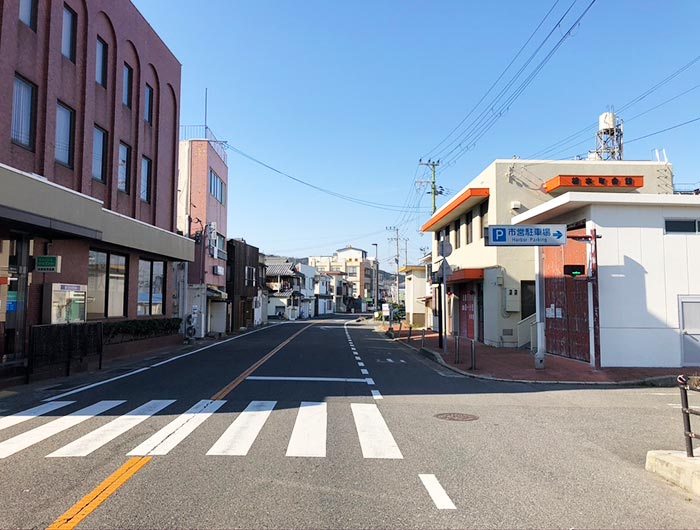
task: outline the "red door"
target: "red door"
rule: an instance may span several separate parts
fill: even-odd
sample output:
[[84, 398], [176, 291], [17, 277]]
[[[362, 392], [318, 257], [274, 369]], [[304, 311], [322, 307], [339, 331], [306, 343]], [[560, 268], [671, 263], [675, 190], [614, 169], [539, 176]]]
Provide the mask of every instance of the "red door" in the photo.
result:
[[459, 332], [460, 336], [464, 337], [475, 338], [475, 296], [472, 282], [468, 284], [461, 284], [459, 292], [459, 314], [460, 316], [459, 321], [460, 325]]

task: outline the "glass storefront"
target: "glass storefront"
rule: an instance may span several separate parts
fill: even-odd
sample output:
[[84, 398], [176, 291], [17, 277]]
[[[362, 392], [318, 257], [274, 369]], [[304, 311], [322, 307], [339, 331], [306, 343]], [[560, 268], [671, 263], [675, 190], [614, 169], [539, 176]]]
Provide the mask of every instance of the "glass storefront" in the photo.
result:
[[31, 275], [27, 273], [32, 240], [18, 234], [18, 237], [0, 238], [0, 363], [10, 363], [24, 359], [25, 339], [26, 292], [31, 282]]

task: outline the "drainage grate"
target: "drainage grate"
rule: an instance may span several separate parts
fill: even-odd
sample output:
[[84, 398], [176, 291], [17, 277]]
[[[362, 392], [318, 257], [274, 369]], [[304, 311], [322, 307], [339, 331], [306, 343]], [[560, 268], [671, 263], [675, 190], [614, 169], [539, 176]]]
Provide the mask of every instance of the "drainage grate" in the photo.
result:
[[479, 419], [479, 417], [475, 415], [463, 413], [457, 413], [451, 412], [453, 413], [440, 413], [435, 415], [436, 418], [449, 421], [474, 421]]

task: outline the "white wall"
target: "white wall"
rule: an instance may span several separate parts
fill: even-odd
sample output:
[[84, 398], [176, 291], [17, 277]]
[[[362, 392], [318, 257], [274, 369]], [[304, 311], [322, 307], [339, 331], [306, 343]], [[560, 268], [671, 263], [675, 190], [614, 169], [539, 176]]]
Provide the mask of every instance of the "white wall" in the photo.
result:
[[681, 365], [681, 339], [679, 327], [679, 295], [700, 295], [700, 234], [664, 234], [665, 218], [700, 218], [700, 207], [632, 206], [592, 205], [591, 215], [602, 238], [598, 242], [600, 290], [601, 362], [603, 366], [644, 366], [675, 367]]

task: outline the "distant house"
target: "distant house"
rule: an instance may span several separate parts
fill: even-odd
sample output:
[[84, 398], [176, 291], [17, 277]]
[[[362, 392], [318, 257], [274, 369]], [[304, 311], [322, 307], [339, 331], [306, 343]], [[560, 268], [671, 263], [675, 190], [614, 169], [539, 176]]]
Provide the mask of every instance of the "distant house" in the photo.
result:
[[266, 273], [268, 292], [268, 298], [267, 313], [268, 317], [295, 320], [300, 317], [302, 295], [301, 290], [303, 275], [294, 269], [293, 263], [284, 259], [266, 257]]
[[405, 306], [407, 323], [415, 327], [421, 327], [425, 326], [426, 308], [425, 309], [426, 287], [426, 270], [425, 266], [404, 266], [399, 272], [405, 274]]
[[262, 319], [260, 313], [261, 302], [259, 298], [265, 284], [261, 281], [260, 274], [261, 270], [260, 266], [259, 249], [246, 243], [244, 239], [232, 239], [227, 242], [227, 280], [226, 287], [228, 298], [231, 302], [230, 321], [230, 329], [236, 331], [242, 328], [249, 328], [262, 324]]
[[316, 303], [315, 314], [318, 315], [330, 314], [335, 312], [334, 307], [334, 295], [332, 289], [332, 278], [329, 274], [320, 273], [315, 284], [315, 289]]
[[318, 273], [316, 269], [302, 263], [297, 263], [294, 269], [302, 275], [301, 283], [300, 318], [306, 318], [315, 316], [316, 301], [315, 288], [315, 283]]

